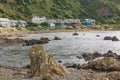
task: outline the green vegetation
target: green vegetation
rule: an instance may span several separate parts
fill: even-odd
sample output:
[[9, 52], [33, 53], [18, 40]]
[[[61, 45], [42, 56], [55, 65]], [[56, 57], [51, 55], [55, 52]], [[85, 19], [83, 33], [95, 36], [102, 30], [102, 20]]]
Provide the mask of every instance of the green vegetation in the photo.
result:
[[31, 19], [32, 15], [33, 14], [37, 14], [41, 16], [44, 16], [52, 18], [78, 18], [82, 19], [87, 18], [91, 18], [95, 19], [100, 22], [103, 23], [113, 24], [120, 23], [120, 0], [0, 0], [0, 17], [6, 17], [10, 19], [20, 19], [27, 20]]

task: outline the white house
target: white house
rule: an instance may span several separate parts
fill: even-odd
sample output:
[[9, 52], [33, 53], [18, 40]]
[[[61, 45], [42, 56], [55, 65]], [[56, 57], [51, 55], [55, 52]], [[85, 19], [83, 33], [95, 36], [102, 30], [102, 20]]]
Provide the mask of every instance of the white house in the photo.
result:
[[18, 25], [20, 27], [24, 27], [28, 25], [26, 21], [22, 20], [18, 20], [17, 26]]
[[22, 20], [10, 20], [11, 26], [11, 27], [20, 26], [18, 27], [23, 27], [28, 25], [26, 21]]
[[3, 27], [10, 27], [11, 26], [10, 21], [8, 18], [0, 18], [0, 26]]
[[45, 16], [41, 17], [40, 17], [36, 14], [34, 14], [32, 19], [31, 20], [32, 23], [40, 24], [41, 23], [47, 22], [47, 20]]
[[18, 26], [18, 20], [10, 20], [11, 26], [12, 27], [16, 26], [17, 24]]

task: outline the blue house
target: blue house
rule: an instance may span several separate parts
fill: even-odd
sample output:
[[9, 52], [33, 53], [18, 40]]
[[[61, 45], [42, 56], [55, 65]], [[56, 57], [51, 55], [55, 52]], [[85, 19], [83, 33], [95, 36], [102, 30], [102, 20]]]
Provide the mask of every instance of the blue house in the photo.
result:
[[86, 24], [84, 25], [91, 26], [92, 24], [92, 23], [89, 19], [85, 19], [84, 23]]

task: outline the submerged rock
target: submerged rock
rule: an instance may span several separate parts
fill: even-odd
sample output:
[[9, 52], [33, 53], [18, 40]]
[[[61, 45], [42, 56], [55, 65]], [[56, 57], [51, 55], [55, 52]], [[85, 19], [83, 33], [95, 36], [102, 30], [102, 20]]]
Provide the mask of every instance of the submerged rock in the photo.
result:
[[110, 58], [102, 58], [104, 59], [99, 59], [95, 61], [89, 62], [88, 63], [81, 66], [81, 68], [86, 69], [90, 69], [100, 71], [120, 71], [120, 62], [115, 60], [116, 59]]
[[52, 56], [49, 56], [46, 51], [45, 52], [43, 47], [39, 45], [37, 45], [33, 46], [29, 51], [30, 61], [30, 67], [31, 73], [33, 77], [39, 77], [43, 79], [48, 79], [52, 80], [53, 77], [52, 77], [51, 73], [53, 73], [63, 76], [66, 72], [66, 70], [62, 67], [60, 65], [56, 64]]
[[75, 36], [79, 35], [79, 34], [75, 32], [74, 34], [73, 32], [73, 36]]
[[52, 40], [63, 40], [59, 37], [55, 36], [56, 37]]
[[96, 35], [96, 37], [100, 37], [100, 35]]
[[105, 35], [104, 40], [112, 40], [112, 37], [110, 36], [106, 36]]
[[119, 39], [115, 36], [113, 36], [112, 39], [112, 41], [119, 41]]
[[115, 41], [119, 41], [119, 40], [116, 36], [110, 37], [112, 36], [106, 36], [105, 35], [104, 40], [110, 40]]

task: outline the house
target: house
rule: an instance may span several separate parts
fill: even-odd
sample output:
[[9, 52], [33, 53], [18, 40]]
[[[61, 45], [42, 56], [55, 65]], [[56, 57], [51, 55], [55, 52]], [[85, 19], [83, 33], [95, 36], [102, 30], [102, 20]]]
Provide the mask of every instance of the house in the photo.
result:
[[85, 23], [84, 21], [85, 25], [89, 26], [93, 24], [92, 23], [89, 19], [85, 19]]
[[32, 19], [31, 20], [32, 23], [40, 24], [41, 23], [47, 22], [47, 20], [45, 16], [41, 17], [40, 17], [36, 14], [34, 14]]
[[0, 26], [3, 27], [10, 27], [11, 26], [10, 21], [8, 18], [0, 18]]
[[18, 25], [18, 20], [10, 20], [11, 26], [12, 27], [14, 27]]
[[10, 20], [11, 26], [12, 27], [19, 26], [20, 27], [24, 27], [28, 25], [26, 21], [22, 20]]
[[28, 25], [26, 21], [22, 20], [18, 20], [17, 26], [18, 25], [20, 27], [24, 27]]

